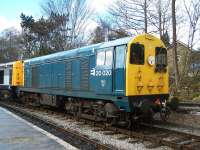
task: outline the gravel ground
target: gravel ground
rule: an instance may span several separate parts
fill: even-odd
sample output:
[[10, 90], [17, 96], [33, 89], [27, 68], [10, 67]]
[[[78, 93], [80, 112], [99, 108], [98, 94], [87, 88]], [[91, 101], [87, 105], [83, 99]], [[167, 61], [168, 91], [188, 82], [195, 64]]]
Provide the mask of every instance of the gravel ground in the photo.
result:
[[[79, 122], [66, 118], [65, 119], [61, 118], [60, 118], [55, 115], [54, 114], [50, 115], [41, 111], [42, 112], [32, 112], [32, 113], [57, 124], [65, 128], [82, 134], [85, 135], [90, 138], [93, 139], [97, 140], [105, 144], [112, 145], [112, 146], [118, 148], [116, 149], [131, 150], [143, 150], [150, 149], [146, 147], [152, 144], [148, 143], [150, 142], [146, 142], [142, 143], [137, 141], [132, 143], [129, 142], [135, 140], [132, 138], [120, 140], [119, 137], [122, 137], [122, 139], [124, 135], [119, 135], [121, 134], [115, 135], [107, 135], [103, 134], [107, 131], [99, 131], [97, 132], [93, 131], [97, 128], [86, 125], [85, 125]], [[171, 150], [171, 148], [163, 146], [162, 147], [154, 148], [150, 148], [153, 150]]]
[[189, 106], [180, 106], [179, 109], [187, 111], [194, 111], [199, 112], [200, 111], [200, 107], [198, 106], [191, 106], [193, 107]]
[[171, 113], [169, 118], [168, 121], [169, 122], [178, 124], [182, 125], [189, 126], [196, 128], [200, 128], [200, 112], [199, 112], [193, 111], [195, 112], [190, 112], [192, 113], [188, 114], [173, 112]]

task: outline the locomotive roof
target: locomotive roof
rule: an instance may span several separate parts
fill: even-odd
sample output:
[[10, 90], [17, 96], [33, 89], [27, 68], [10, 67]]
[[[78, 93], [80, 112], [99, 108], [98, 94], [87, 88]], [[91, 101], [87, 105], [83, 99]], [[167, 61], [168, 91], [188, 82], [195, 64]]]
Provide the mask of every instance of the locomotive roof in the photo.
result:
[[84, 56], [91, 55], [96, 52], [95, 51], [95, 50], [118, 45], [126, 44], [131, 41], [132, 38], [133, 40], [133, 37], [127, 37], [123, 38], [107, 42], [100, 43], [86, 46], [70, 50], [68, 50], [47, 55], [34, 58], [23, 61], [26, 63], [33, 64], [35, 64], [43, 62], [47, 62], [52, 60], [61, 59], [67, 56], [69, 57], [76, 56]]
[[2, 63], [0, 64], [0, 68], [7, 67], [13, 65], [14, 62], [9, 62], [7, 63]]

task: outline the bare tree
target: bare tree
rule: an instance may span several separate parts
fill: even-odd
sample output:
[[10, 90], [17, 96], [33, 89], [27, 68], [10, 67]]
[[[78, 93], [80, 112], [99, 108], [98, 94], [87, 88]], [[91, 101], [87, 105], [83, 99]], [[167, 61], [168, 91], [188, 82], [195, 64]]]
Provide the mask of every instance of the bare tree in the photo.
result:
[[186, 4], [186, 1], [184, 0], [184, 6], [186, 11], [187, 17], [188, 18], [187, 21], [189, 23], [188, 36], [188, 43], [187, 43], [189, 51], [188, 50], [185, 56], [185, 62], [183, 72], [183, 77], [188, 74], [189, 69], [191, 65], [192, 51], [195, 44], [195, 40], [194, 42], [195, 36], [198, 32], [199, 29], [200, 31], [199, 25], [200, 27], [200, 5], [199, 0], [190, 0], [189, 3]]
[[0, 64], [1, 62], [5, 62], [14, 61], [20, 59], [23, 47], [22, 42], [22, 38], [21, 34], [15, 29], [13, 28], [10, 28], [6, 29], [0, 33], [1, 34], [0, 41]]
[[109, 11], [112, 16], [113, 16], [113, 20], [117, 25], [119, 28], [124, 29], [129, 33], [133, 31], [137, 34], [138, 33], [145, 32], [145, 33], [149, 32], [148, 29], [148, 12], [151, 0], [116, 0], [116, 1], [110, 9]]
[[185, 0], [184, 0], [184, 4], [187, 14], [189, 25], [189, 30], [188, 41], [188, 45], [190, 49], [193, 49], [194, 43], [195, 45], [194, 40], [194, 38], [197, 31], [200, 30], [199, 26], [200, 24], [200, 4], [199, 0], [190, 0], [190, 2], [189, 6], [187, 5]]
[[144, 24], [145, 28], [144, 29], [145, 33], [147, 33], [147, 6], [148, 8], [147, 4], [147, 0], [144, 0], [143, 4], [144, 14]]
[[128, 35], [125, 30], [119, 29], [116, 27], [112, 25], [112, 21], [111, 23], [107, 17], [105, 18], [99, 18], [97, 21], [98, 25], [91, 35], [91, 40], [90, 38], [91, 43], [98, 43], [102, 42], [109, 41], [119, 38], [127, 37]]
[[87, 27], [88, 21], [90, 18], [92, 14], [92, 10], [89, 7], [88, 1], [82, 0], [48, 0], [42, 7], [47, 16], [50, 16], [52, 13], [66, 16], [65, 23], [63, 26], [63, 33], [67, 34], [66, 35], [65, 38], [65, 43], [67, 43], [66, 48], [80, 46], [76, 44], [78, 43], [82, 43], [81, 40], [83, 40], [85, 29]]
[[155, 28], [155, 32], [159, 31], [158, 32], [159, 34], [161, 39], [162, 39], [164, 35], [169, 29], [169, 27], [171, 19], [170, 8], [169, 10], [170, 6], [170, 0], [165, 0], [167, 1], [161, 0], [157, 0], [153, 2], [152, 1], [151, 6], [149, 12], [149, 18], [148, 16], [149, 22], [149, 24], [153, 24], [151, 25]]
[[175, 3], [176, 5], [176, 0], [172, 0], [172, 22], [173, 38], [173, 60], [174, 66], [175, 72], [174, 70], [175, 74], [175, 80], [176, 90], [178, 89], [179, 83], [179, 71], [178, 67], [177, 54], [177, 40], [176, 25], [176, 8]]

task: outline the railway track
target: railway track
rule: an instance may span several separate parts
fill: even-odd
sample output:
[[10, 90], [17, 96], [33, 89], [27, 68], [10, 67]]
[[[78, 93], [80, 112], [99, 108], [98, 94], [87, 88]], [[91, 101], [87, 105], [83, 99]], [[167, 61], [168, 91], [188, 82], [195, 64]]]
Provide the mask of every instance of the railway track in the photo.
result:
[[180, 102], [179, 105], [181, 106], [194, 107], [200, 107], [200, 103], [190, 102]]
[[[122, 134], [121, 140], [128, 138], [131, 138], [130, 142], [138, 142], [138, 141], [142, 142], [147, 141], [151, 143], [146, 147], [151, 148], [155, 148], [163, 146], [167, 146], [173, 148], [173, 149], [186, 150], [199, 150], [200, 148], [200, 136], [190, 134], [161, 127], [163, 126], [161, 125], [141, 124], [141, 128], [135, 131], [132, 131], [127, 129], [111, 126], [107, 126], [104, 124], [87, 120], [80, 119], [79, 122], [84, 124], [88, 124], [88, 125], [97, 127], [96, 131], [93, 132], [103, 131], [101, 130], [108, 131], [104, 133], [107, 134]], [[27, 109], [25, 110], [22, 106], [18, 105], [18, 106], [5, 103], [0, 103], [0, 105], [7, 108], [8, 109], [13, 111], [22, 113], [22, 114], [30, 117], [50, 125], [52, 127], [57, 129], [61, 132], [68, 134], [72, 134], [74, 136], [78, 136], [86, 142], [96, 146], [96, 149], [115, 149], [114, 147], [102, 144], [98, 142], [73, 131], [67, 131], [61, 127], [58, 127], [58, 125], [52, 122], [45, 120], [44, 120], [40, 117], [31, 113], [33, 111], [27, 111]], [[46, 110], [48, 114], [49, 113], [52, 114], [56, 114], [57, 116], [62, 118], [63, 114], [63, 113], [59, 112], [55, 112], [50, 110]], [[71, 117], [73, 116], [69, 116], [67, 117]]]
[[186, 113], [187, 114], [193, 112], [200, 112], [200, 103], [188, 102], [181, 102], [180, 101], [179, 106], [177, 110], [177, 112]]
[[[26, 119], [28, 118], [28, 120], [34, 123], [36, 122], [42, 125], [42, 127], [46, 129], [46, 128], [50, 129], [50, 132], [52, 132], [52, 128], [54, 130], [53, 133], [54, 135], [56, 132], [57, 136], [58, 136], [62, 138], [62, 139], [66, 141], [66, 137], [69, 139], [73, 140], [75, 139], [79, 141], [78, 143], [76, 140], [76, 144], [75, 146], [81, 149], [89, 149], [106, 150], [113, 150], [113, 147], [108, 145], [103, 144], [97, 141], [91, 139], [76, 132], [69, 130], [63, 128], [54, 123], [47, 120], [45, 120], [38, 116], [31, 113], [32, 112], [28, 112], [18, 105], [18, 106], [14, 106], [10, 104], [2, 103], [1, 101], [0, 106], [1, 106], [15, 113], [20, 114], [20, 116], [21, 116]], [[68, 143], [68, 139], [67, 141]]]

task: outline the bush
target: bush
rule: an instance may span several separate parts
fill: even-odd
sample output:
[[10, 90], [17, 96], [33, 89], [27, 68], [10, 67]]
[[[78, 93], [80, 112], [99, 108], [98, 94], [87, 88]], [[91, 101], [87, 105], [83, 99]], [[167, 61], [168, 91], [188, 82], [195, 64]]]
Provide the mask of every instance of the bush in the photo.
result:
[[191, 96], [194, 98], [199, 97], [200, 95], [197, 93], [196, 93]]
[[172, 109], [170, 110], [174, 110], [174, 111], [178, 109], [179, 105], [179, 99], [176, 97], [172, 97], [168, 104], [168, 106]]
[[196, 101], [200, 101], [200, 95], [199, 94], [195, 94], [194, 93], [193, 98], [192, 100]]

